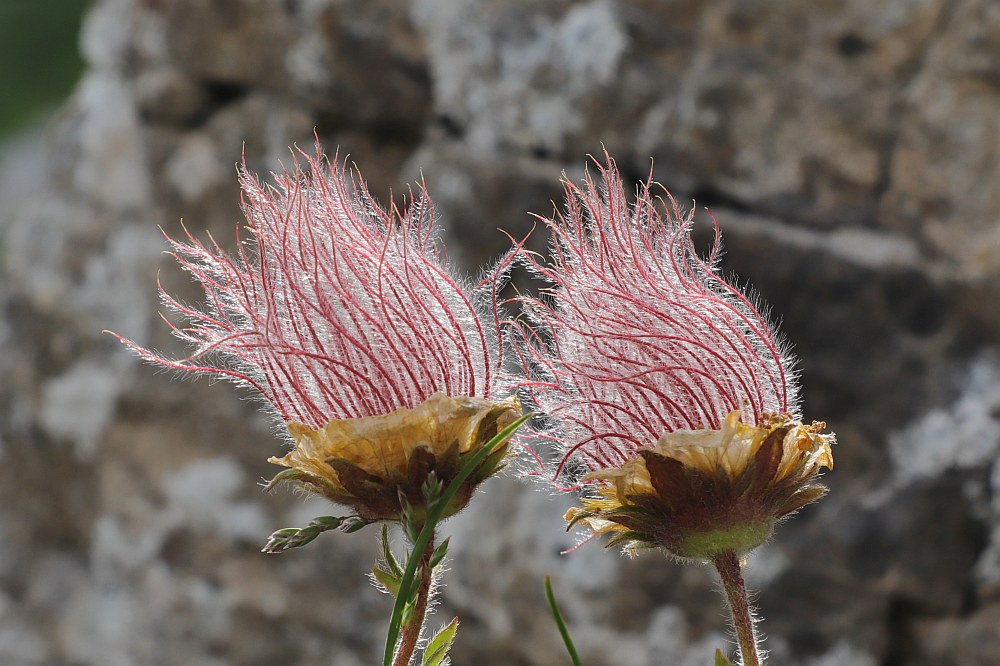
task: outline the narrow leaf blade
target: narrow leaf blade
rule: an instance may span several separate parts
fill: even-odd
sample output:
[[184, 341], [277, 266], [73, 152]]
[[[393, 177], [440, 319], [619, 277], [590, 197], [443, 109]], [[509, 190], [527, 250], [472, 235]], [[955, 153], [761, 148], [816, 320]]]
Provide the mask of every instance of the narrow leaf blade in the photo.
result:
[[550, 610], [562, 638], [567, 651], [574, 666], [581, 666], [581, 661], [564, 620], [556, 602], [551, 582], [551, 576], [545, 575], [545, 591]]
[[429, 641], [423, 655], [422, 666], [445, 666], [448, 653], [454, 641], [459, 622], [458, 617], [455, 617], [452, 622], [444, 627]]
[[404, 571], [401, 565], [392, 552], [390, 547], [388, 529], [387, 525], [383, 523], [381, 537], [382, 555], [388, 571], [400, 579], [403, 577]]
[[732, 666], [732, 663], [725, 655], [720, 649], [716, 649], [715, 656], [714, 666]]
[[431, 569], [436, 568], [443, 560], [447, 553], [450, 541], [450, 537], [442, 542], [435, 550], [430, 560], [430, 565]]
[[397, 576], [393, 573], [384, 569], [380, 566], [376, 565], [372, 570], [372, 574], [376, 581], [380, 584], [394, 597], [398, 596], [401, 582], [401, 576]]

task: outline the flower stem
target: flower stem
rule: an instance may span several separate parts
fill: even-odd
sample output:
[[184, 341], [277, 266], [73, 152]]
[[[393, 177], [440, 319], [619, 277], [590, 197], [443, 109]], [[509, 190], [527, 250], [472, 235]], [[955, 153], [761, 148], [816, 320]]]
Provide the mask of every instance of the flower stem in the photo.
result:
[[399, 648], [396, 653], [393, 666], [409, 666], [423, 628], [432, 581], [433, 572], [430, 563], [435, 548], [433, 535], [420, 556], [419, 568], [420, 574], [420, 580], [416, 598], [409, 620], [402, 628]]
[[[535, 414], [529, 413], [522, 416], [502, 430], [481, 449], [474, 454], [448, 486], [440, 498], [429, 509], [425, 523], [414, 544], [414, 553], [421, 548], [423, 553], [433, 552], [432, 543], [435, 529], [444, 511], [463, 483], [484, 460], [490, 455], [526, 421]], [[390, 620], [382, 666], [393, 666], [392, 657], [400, 634], [402, 612], [405, 600], [401, 593], [397, 598]], [[403, 577], [400, 583], [400, 590], [407, 590], [412, 583], [416, 571], [417, 561], [412, 555], [407, 561]]]
[[735, 552], [727, 552], [714, 557], [713, 562], [720, 576], [729, 604], [742, 658], [742, 666], [760, 666], [761, 662], [752, 614], [738, 556]]

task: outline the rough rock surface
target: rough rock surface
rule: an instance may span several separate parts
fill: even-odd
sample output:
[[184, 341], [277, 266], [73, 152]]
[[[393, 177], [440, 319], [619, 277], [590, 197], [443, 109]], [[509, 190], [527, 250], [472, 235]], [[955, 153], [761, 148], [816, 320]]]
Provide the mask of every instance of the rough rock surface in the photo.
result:
[[[172, 292], [197, 297], [185, 278], [162, 260], [159, 226], [229, 239], [239, 219], [234, 165], [242, 155], [257, 172], [277, 168], [292, 143], [309, 146], [315, 127], [327, 149], [350, 153], [382, 199], [424, 174], [448, 235], [450, 252], [472, 267], [504, 249], [499, 227], [519, 236], [560, 197], [559, 172], [575, 177], [604, 144], [632, 180], [654, 175], [681, 199], [712, 207], [727, 241], [726, 268], [759, 288], [800, 356], [807, 418], [825, 419], [840, 437], [829, 497], [790, 522], [749, 564], [775, 664], [822, 666], [993, 664], [1000, 649], [1000, 160], [1000, 8], [994, 0], [862, 0], [777, 3], [734, 0], [411, 0], [408, 4], [385, 0], [96, 0], [81, 37], [89, 69], [48, 133], [44, 167], [20, 150], [0, 167], [0, 309], [0, 663], [12, 665], [359, 665], [377, 663], [389, 605], [363, 578], [374, 547], [372, 534], [326, 536], [302, 551], [271, 558], [257, 552], [269, 531], [330, 512], [325, 506], [260, 493], [259, 480], [274, 471], [263, 461], [282, 447], [270, 424], [228, 386], [176, 381], [139, 364], [101, 330], [111, 329], [158, 348], [176, 349], [155, 317], [157, 273]], [[572, 539], [560, 530], [567, 498], [552, 498], [512, 478], [501, 478], [450, 525], [454, 557], [437, 624], [458, 612], [463, 621], [454, 655], [456, 664], [547, 665], [565, 661], [542, 597], [541, 576], [551, 572], [587, 665], [706, 664], [727, 634], [709, 572], [648, 555], [628, 561], [593, 545], [562, 558]]]

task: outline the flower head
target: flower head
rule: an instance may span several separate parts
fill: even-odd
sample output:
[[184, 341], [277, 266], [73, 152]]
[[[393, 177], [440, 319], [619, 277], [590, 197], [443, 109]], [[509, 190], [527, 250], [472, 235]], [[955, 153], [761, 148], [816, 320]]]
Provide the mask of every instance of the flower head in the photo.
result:
[[[545, 299], [523, 299], [531, 326], [515, 324], [521, 343], [518, 352], [530, 378], [524, 385], [533, 402], [551, 417], [551, 428], [541, 433], [560, 453], [550, 472], [562, 487], [586, 487], [583, 508], [570, 511], [568, 521], [586, 523], [594, 533], [616, 532], [615, 542], [631, 546], [654, 543], [683, 556], [702, 557], [702, 551], [678, 552], [678, 544], [719, 537], [718, 530], [750, 529], [769, 534], [774, 521], [822, 494], [811, 481], [821, 467], [831, 467], [830, 437], [798, 422], [796, 385], [790, 357], [753, 301], [720, 277], [716, 265], [720, 242], [718, 229], [707, 260], [697, 254], [692, 237], [693, 214], [684, 215], [671, 195], [654, 196], [650, 181], [639, 187], [635, 203], [630, 203], [612, 158], [599, 167], [603, 188], [588, 174], [582, 187], [566, 182], [566, 212], [546, 222], [553, 236], [551, 264], [543, 264], [523, 253], [535, 271], [552, 285]], [[741, 539], [755, 547], [763, 539]]]
[[[402, 497], [413, 508], [424, 504], [423, 485], [432, 471], [437, 480], [446, 485], [456, 477], [466, 461], [516, 418], [521, 409], [515, 397], [497, 403], [470, 397], [455, 398], [437, 393], [413, 409], [402, 408], [382, 416], [333, 420], [317, 431], [292, 421], [289, 428], [297, 447], [282, 458], [269, 458], [270, 462], [288, 467], [287, 471], [278, 475], [272, 483], [293, 480], [335, 502], [351, 506], [367, 521], [396, 519], [400, 515]], [[462, 486], [452, 505], [446, 508], [445, 518], [465, 506], [476, 486], [501, 468], [507, 449], [506, 444], [501, 444]]]
[[315, 155], [300, 154], [307, 164], [273, 176], [274, 185], [263, 185], [243, 167], [239, 170], [248, 234], [233, 257], [213, 241], [207, 246], [188, 233], [185, 241], [169, 240], [173, 256], [205, 290], [205, 305], [201, 309], [184, 305], [161, 289], [164, 304], [189, 322], [183, 327], [171, 326], [174, 334], [194, 349], [190, 357], [177, 360], [131, 345], [146, 360], [180, 370], [220, 375], [256, 389], [288, 428], [297, 449], [274, 462], [292, 469], [278, 478], [292, 480], [335, 501], [353, 506], [362, 516], [383, 519], [399, 516], [401, 496], [411, 496], [440, 461], [459, 457], [483, 444], [519, 412], [516, 400], [499, 401], [498, 366], [502, 362], [494, 309], [483, 306], [495, 281], [470, 289], [454, 277], [446, 264], [433, 225], [433, 207], [424, 187], [400, 207], [380, 208], [359, 178], [350, 177], [336, 161], [330, 163], [318, 149]]
[[757, 427], [740, 423], [740, 411], [733, 411], [718, 430], [682, 430], [664, 434], [654, 446], [643, 448], [623, 465], [590, 473], [585, 480], [611, 482], [596, 489], [596, 495], [582, 499], [583, 508], [573, 508], [566, 514], [570, 525], [582, 522], [595, 534], [612, 534], [609, 545], [621, 544], [632, 553], [636, 548], [661, 546], [678, 557], [709, 560], [725, 552], [745, 553], [760, 545], [771, 533], [774, 523], [824, 495], [825, 487], [811, 482], [821, 467], [832, 468], [831, 435], [820, 434], [826, 423], [817, 422], [807, 426], [792, 420], [789, 415], [779, 415]]

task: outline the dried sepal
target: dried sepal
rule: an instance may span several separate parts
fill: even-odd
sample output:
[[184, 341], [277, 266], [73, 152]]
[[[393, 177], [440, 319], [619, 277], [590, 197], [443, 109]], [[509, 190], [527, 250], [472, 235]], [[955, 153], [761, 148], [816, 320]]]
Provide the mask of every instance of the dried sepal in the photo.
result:
[[832, 464], [830, 449], [834, 437], [820, 433], [815, 425], [809, 426], [790, 420], [789, 416], [770, 418], [762, 428], [741, 423], [738, 412], [729, 415], [719, 430], [680, 431], [664, 435], [655, 447], [648, 447], [621, 466], [591, 473], [585, 480], [601, 483], [596, 493], [582, 497], [582, 507], [567, 512], [568, 525], [585, 524], [593, 534], [611, 534], [609, 545], [625, 544], [627, 550], [634, 550], [635, 544], [652, 542], [679, 557], [709, 561], [722, 552], [747, 553], [767, 539], [777, 521], [820, 497], [826, 490], [814, 481], [820, 470]]
[[[419, 532], [429, 507], [469, 459], [500, 431], [520, 416], [520, 406], [516, 398], [495, 402], [474, 398], [436, 394], [413, 409], [400, 409], [383, 416], [334, 420], [318, 431], [291, 422], [289, 428], [297, 447], [282, 458], [271, 458], [271, 462], [286, 466], [293, 472], [288, 477], [338, 503], [348, 505], [366, 519], [402, 521], [409, 531]], [[445, 512], [448, 517], [465, 506], [477, 485], [497, 471], [509, 452], [506, 440], [478, 465]]]
[[652, 548], [658, 546], [655, 536], [647, 533], [632, 531], [622, 531], [620, 532], [615, 532], [612, 537], [608, 539], [605, 545], [606, 548], [612, 548], [620, 546], [629, 554], [634, 554], [637, 549], [644, 548]]

